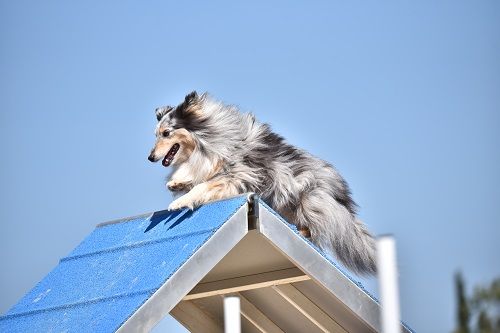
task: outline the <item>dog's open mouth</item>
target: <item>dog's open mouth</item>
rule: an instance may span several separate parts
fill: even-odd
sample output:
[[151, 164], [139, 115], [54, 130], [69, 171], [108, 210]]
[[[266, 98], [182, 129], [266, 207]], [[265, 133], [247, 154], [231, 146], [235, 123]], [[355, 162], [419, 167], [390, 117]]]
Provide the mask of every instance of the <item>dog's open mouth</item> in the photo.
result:
[[174, 158], [180, 147], [181, 146], [177, 143], [175, 143], [171, 148], [167, 154], [162, 161], [162, 165], [165, 167], [168, 167], [172, 162]]

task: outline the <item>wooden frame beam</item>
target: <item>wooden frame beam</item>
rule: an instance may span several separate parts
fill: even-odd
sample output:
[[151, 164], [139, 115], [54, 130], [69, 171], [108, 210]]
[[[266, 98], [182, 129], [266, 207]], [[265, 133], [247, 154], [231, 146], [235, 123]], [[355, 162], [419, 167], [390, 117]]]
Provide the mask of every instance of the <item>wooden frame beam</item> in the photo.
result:
[[196, 333], [223, 333], [223, 327], [201, 309], [193, 302], [189, 301], [182, 301], [176, 305], [170, 312], [171, 315], [191, 332]]
[[259, 330], [264, 333], [284, 333], [280, 328], [263, 313], [253, 304], [249, 301], [241, 294], [237, 293], [236, 295], [240, 298], [241, 311], [241, 315], [249, 321], [253, 325]]
[[204, 283], [200, 283], [187, 295], [182, 300], [190, 300], [218, 295], [222, 295], [230, 293], [235, 293], [248, 290], [256, 289], [309, 280], [311, 278], [295, 267], [293, 268], [285, 269], [239, 277]]
[[315, 325], [322, 331], [328, 333], [346, 333], [348, 332], [330, 317], [308, 298], [292, 285], [288, 284], [289, 285], [281, 285], [272, 287], [277, 293]]

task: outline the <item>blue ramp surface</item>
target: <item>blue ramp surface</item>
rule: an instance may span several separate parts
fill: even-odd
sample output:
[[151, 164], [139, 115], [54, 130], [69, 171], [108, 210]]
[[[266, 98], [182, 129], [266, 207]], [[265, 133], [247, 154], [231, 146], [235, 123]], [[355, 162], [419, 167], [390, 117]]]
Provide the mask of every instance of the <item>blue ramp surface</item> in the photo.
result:
[[0, 332], [114, 332], [143, 304], [227, 221], [247, 202], [247, 195], [235, 198], [208, 204], [194, 211], [185, 210], [173, 212], [163, 211], [140, 217], [99, 226], [66, 257], [41, 281], [0, 319]]

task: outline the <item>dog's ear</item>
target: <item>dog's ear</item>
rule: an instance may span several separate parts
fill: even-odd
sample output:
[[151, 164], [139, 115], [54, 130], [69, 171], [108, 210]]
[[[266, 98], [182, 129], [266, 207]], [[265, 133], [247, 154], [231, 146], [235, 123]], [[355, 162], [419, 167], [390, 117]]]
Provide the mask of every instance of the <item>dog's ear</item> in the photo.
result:
[[185, 96], [185, 98], [183, 102], [177, 107], [176, 112], [180, 117], [193, 116], [201, 116], [202, 109], [201, 106], [201, 100], [199, 96], [196, 91], [192, 91], [192, 92]]
[[197, 102], [199, 98], [198, 93], [196, 91], [192, 91], [192, 92], [185, 96], [185, 102], [187, 105], [191, 105]]
[[159, 122], [167, 113], [168, 113], [173, 110], [173, 107], [169, 106], [164, 106], [166, 107], [160, 107], [155, 110], [156, 117]]

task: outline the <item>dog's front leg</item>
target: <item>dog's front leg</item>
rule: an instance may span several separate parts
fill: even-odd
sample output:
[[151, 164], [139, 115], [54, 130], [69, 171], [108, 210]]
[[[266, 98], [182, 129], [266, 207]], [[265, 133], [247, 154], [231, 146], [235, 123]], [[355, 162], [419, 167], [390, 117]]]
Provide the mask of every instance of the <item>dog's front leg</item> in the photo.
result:
[[185, 207], [192, 209], [211, 201], [226, 198], [238, 194], [237, 186], [229, 181], [222, 179], [218, 179], [202, 183], [195, 186], [187, 193], [172, 202], [167, 209], [172, 210], [177, 210]]
[[166, 185], [169, 190], [173, 192], [182, 191], [188, 191], [192, 186], [192, 179], [190, 171], [188, 168], [182, 166], [174, 172], [170, 178]]
[[166, 184], [168, 189], [172, 192], [187, 191], [192, 186], [190, 181], [172, 180], [171, 180]]

